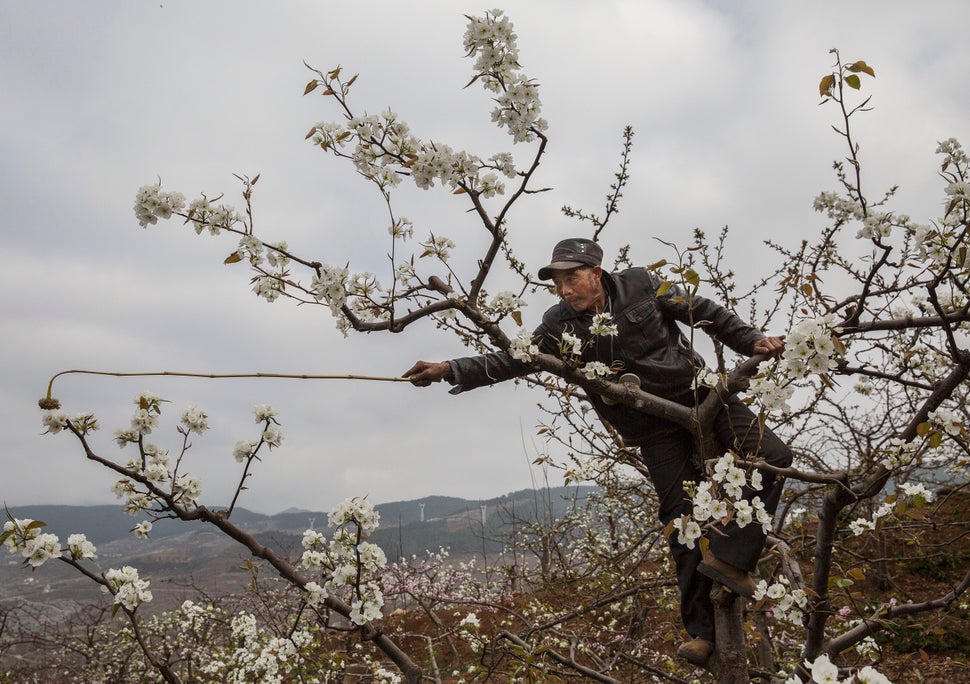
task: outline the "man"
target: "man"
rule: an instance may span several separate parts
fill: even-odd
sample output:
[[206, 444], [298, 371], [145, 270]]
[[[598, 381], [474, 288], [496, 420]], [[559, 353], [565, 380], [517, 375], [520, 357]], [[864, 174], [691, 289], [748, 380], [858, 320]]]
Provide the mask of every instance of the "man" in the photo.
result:
[[[784, 337], [768, 337], [719, 304], [702, 297], [687, 298], [681, 288], [673, 287], [658, 295], [662, 280], [649, 269], [635, 268], [616, 273], [602, 272], [602, 249], [592, 240], [574, 238], [561, 241], [554, 247], [551, 263], [538, 271], [539, 279], [552, 280], [561, 302], [547, 310], [532, 339], [542, 352], [561, 356], [563, 332], [581, 339], [583, 364], [600, 361], [617, 373], [635, 373], [644, 391], [691, 407], [700, 397], [694, 378], [704, 367], [704, 360], [692, 350], [678, 323], [698, 327], [741, 355], [780, 354], [784, 347]], [[736, 593], [750, 598], [757, 587], [750, 576], [760, 556], [765, 538], [760, 525], [751, 523], [742, 528], [733, 523], [711, 536], [707, 554], [678, 542], [676, 533], [669, 536], [669, 543], [676, 566], [683, 623], [691, 638], [679, 647], [677, 654], [695, 664], [705, 665], [714, 649], [714, 622], [710, 591], [714, 580]], [[638, 447], [659, 498], [659, 515], [663, 524], [692, 512], [692, 504], [682, 488], [686, 481], [700, 482], [705, 477], [692, 460], [696, 440], [687, 430], [671, 422], [595, 396], [589, 397], [600, 417], [618, 430], [626, 445]], [[403, 375], [419, 387], [445, 379], [454, 386], [453, 394], [534, 372], [529, 365], [502, 351], [479, 356], [434, 363], [419, 361]], [[792, 460], [790, 449], [778, 438], [760, 425], [756, 416], [736, 397], [730, 398], [716, 416], [713, 434], [721, 446], [745, 457], [760, 458], [777, 467], [788, 467]], [[758, 493], [769, 513], [775, 512], [784, 482], [767, 474]], [[615, 325], [615, 334], [594, 334], [591, 329], [596, 314]], [[750, 499], [756, 492], [745, 491]]]

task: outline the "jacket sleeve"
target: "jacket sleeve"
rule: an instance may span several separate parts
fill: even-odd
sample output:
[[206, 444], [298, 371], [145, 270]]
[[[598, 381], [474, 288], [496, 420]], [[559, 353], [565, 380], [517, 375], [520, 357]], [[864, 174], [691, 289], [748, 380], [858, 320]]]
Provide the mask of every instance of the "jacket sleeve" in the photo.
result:
[[760, 330], [752, 326], [722, 305], [708, 298], [695, 295], [689, 305], [687, 296], [682, 287], [674, 286], [657, 298], [658, 303], [663, 311], [682, 323], [702, 330], [737, 353], [747, 356], [752, 356], [755, 342], [766, 337]]
[[466, 357], [450, 360], [452, 375], [450, 382], [453, 386], [449, 393], [455, 394], [522, 376], [534, 371], [527, 363], [514, 359], [509, 353], [499, 351], [471, 357]]
[[[449, 382], [454, 386], [449, 392], [455, 394], [533, 373], [537, 370], [529, 364], [514, 358], [508, 352], [497, 351], [476, 356], [459, 358], [449, 361], [453, 375]], [[542, 353], [558, 355], [559, 351], [550, 330], [561, 326], [550, 325], [550, 310], [544, 317], [543, 323], [533, 331], [532, 339]]]

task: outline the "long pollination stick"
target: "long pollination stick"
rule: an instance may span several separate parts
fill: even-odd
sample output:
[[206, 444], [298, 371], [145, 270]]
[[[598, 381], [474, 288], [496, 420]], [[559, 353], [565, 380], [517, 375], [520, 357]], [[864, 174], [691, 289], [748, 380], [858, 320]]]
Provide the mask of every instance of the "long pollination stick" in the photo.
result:
[[47, 390], [47, 395], [39, 401], [40, 407], [45, 409], [58, 408], [59, 404], [58, 400], [52, 397], [52, 389], [55, 379], [65, 374], [82, 374], [121, 377], [169, 376], [176, 377], [190, 377], [212, 379], [243, 378], [275, 378], [313, 380], [352, 380], [398, 382], [410, 382], [409, 378], [347, 374], [296, 374], [274, 373], [195, 373], [172, 371], [134, 372], [120, 372], [74, 369], [58, 372], [50, 379]]

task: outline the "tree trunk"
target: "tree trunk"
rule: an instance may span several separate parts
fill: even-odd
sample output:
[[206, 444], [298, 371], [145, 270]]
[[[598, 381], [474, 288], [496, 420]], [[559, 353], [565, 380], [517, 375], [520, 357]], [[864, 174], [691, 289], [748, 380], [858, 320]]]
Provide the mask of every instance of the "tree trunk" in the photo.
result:
[[715, 585], [711, 595], [715, 610], [716, 658], [714, 669], [719, 684], [749, 684], [749, 678], [743, 617], [743, 609], [744, 601], [734, 593], [726, 590], [719, 585]]

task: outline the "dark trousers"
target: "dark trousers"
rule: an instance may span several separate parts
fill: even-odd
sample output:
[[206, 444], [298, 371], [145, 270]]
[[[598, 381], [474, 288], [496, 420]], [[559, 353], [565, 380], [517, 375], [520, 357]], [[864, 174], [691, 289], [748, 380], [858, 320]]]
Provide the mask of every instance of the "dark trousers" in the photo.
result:
[[[695, 441], [689, 432], [673, 424], [659, 421], [650, 442], [640, 447], [641, 458], [648, 469], [659, 500], [659, 517], [664, 525], [679, 516], [692, 514], [692, 504], [682, 488], [685, 481], [701, 482], [706, 476], [694, 465]], [[732, 450], [745, 459], [761, 459], [776, 467], [789, 467], [792, 462], [792, 455], [787, 445], [767, 429], [762, 429], [755, 414], [736, 397], [732, 397], [715, 418], [714, 435], [719, 445]], [[681, 596], [681, 615], [684, 626], [691, 636], [714, 641], [714, 611], [710, 596], [713, 581], [696, 571], [702, 558], [699, 543], [695, 542], [693, 550], [679, 543], [676, 532], [670, 535], [668, 541], [676, 567], [678, 584]], [[761, 525], [755, 521], [740, 529], [733, 523], [708, 534], [710, 550], [717, 558], [749, 572], [754, 569], [763, 549], [765, 538]], [[762, 490], [755, 492], [745, 487], [745, 497], [749, 500], [759, 495], [768, 512], [773, 514], [778, 505], [784, 484], [783, 479], [763, 473]]]

